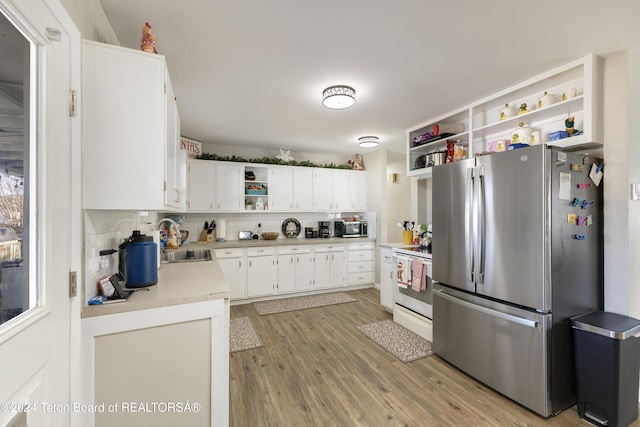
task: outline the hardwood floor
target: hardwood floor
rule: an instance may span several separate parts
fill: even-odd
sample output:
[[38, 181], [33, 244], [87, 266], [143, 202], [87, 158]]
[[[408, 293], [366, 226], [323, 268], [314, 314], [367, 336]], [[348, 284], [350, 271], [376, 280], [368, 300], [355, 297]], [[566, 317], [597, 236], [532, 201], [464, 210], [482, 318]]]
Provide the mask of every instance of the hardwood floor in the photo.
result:
[[379, 303], [379, 291], [372, 288], [347, 292], [359, 300], [355, 302], [270, 315], [259, 316], [251, 304], [231, 306], [231, 318], [249, 316], [265, 347], [232, 353], [230, 357], [230, 425], [238, 427], [253, 426], [537, 426], [589, 426], [578, 417], [575, 406], [554, 417], [545, 419], [493, 391], [435, 356], [403, 363], [371, 341], [357, 330], [356, 326], [393, 318]]

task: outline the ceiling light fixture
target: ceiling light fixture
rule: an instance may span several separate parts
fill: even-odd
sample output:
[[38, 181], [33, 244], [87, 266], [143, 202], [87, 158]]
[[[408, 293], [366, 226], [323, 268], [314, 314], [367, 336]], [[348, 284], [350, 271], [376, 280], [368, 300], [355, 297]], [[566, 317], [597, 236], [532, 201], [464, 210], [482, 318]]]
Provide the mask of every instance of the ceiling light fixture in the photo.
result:
[[355, 90], [349, 86], [337, 85], [326, 88], [323, 92], [323, 105], [328, 108], [335, 109], [344, 109], [350, 107], [355, 104]]
[[379, 144], [379, 138], [376, 136], [364, 136], [359, 138], [358, 139], [358, 146], [362, 148], [370, 148], [377, 147]]

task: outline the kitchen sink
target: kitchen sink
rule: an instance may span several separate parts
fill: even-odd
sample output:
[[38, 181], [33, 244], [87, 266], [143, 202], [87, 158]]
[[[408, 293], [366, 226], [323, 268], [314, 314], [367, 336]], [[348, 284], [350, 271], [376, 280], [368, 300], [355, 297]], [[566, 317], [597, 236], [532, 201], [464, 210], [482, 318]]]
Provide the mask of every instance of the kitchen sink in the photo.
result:
[[180, 251], [169, 251], [164, 253], [161, 257], [161, 263], [187, 263], [196, 262], [211, 261], [212, 258], [210, 250], [184, 250]]

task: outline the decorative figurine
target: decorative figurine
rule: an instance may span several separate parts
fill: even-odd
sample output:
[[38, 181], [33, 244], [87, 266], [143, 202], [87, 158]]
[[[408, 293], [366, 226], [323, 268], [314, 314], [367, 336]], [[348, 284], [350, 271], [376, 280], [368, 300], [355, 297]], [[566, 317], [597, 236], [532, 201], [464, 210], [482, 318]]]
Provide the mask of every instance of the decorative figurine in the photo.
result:
[[570, 136], [572, 136], [575, 130], [574, 127], [574, 117], [572, 116], [573, 117], [568, 117], [565, 121], [565, 125], [567, 134]]
[[280, 154], [276, 156], [276, 158], [284, 162], [288, 162], [293, 161], [295, 160], [293, 156], [291, 155], [290, 150], [285, 151], [282, 149], [280, 149]]
[[520, 106], [520, 111], [517, 113], [520, 115], [530, 112], [527, 109], [527, 105], [526, 103], [522, 103]]
[[359, 154], [357, 152], [354, 156], [354, 159], [352, 165], [352, 169], [355, 170], [364, 170], [364, 167], [362, 163], [362, 159], [361, 159]]
[[146, 22], [142, 29], [141, 50], [146, 52], [153, 53], [158, 53], [158, 52], [155, 46], [156, 36], [151, 32], [151, 28], [150, 23]]

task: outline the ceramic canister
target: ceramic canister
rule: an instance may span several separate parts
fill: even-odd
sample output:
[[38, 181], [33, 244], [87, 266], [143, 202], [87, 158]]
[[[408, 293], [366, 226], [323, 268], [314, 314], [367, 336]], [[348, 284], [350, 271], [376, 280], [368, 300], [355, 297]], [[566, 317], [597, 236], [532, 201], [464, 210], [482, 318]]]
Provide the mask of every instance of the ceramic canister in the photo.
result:
[[511, 133], [511, 144], [531, 144], [531, 128], [523, 123], [521, 122], [518, 127], [514, 129]]
[[530, 145], [534, 145], [538, 144], [542, 142], [541, 137], [541, 132], [539, 131], [535, 131], [531, 132], [531, 140]]
[[545, 91], [543, 95], [539, 98], [538, 99], [537, 107], [540, 108], [546, 107], [554, 103], [555, 102], [555, 98], [553, 94], [549, 94]]

